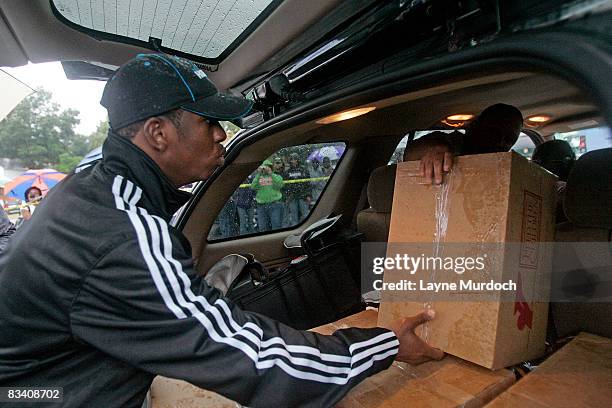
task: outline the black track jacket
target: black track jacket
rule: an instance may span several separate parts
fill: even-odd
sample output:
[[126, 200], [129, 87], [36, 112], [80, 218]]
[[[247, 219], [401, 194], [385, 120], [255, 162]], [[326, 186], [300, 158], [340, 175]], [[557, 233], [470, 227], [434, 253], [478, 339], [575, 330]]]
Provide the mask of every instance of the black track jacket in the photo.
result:
[[[399, 342], [392, 332], [381, 328], [338, 330], [332, 337], [298, 331], [263, 316], [242, 311], [206, 284], [194, 269], [190, 247], [185, 237], [168, 224], [170, 217], [188, 198], [188, 194], [176, 189], [149, 157], [128, 140], [111, 133], [103, 147], [104, 159], [97, 164], [67, 177], [48, 194], [30, 220], [19, 229], [0, 256], [0, 387], [64, 387], [63, 404], [30, 404], [34, 406], [99, 407], [140, 407], [155, 374], [185, 380], [200, 387], [212, 390], [250, 407], [331, 406], [362, 379], [388, 367], [396, 356]], [[14, 407], [26, 407], [28, 403], [18, 402]]]

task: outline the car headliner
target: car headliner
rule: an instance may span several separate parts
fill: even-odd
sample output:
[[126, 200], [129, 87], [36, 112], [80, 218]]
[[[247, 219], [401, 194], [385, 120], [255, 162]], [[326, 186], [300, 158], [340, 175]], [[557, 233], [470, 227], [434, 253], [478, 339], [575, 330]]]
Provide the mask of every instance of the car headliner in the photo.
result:
[[[31, 62], [35, 63], [68, 60], [93, 61], [118, 66], [136, 54], [151, 51], [147, 49], [109, 41], [99, 41], [81, 32], [68, 27], [57, 19], [52, 12], [49, 0], [32, 0], [24, 1], [0, 0], [0, 66], [20, 66]], [[221, 90], [228, 88], [245, 78], [259, 66], [318, 20], [342, 1], [338, 0], [316, 1], [284, 0], [274, 11], [256, 30], [218, 66], [217, 71], [208, 74]]]

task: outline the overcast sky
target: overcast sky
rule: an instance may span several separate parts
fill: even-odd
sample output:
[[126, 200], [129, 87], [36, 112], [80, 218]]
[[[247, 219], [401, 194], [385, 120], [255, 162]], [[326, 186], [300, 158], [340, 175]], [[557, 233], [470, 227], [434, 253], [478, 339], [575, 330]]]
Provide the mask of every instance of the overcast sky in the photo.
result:
[[62, 109], [71, 108], [78, 110], [80, 122], [76, 129], [77, 133], [88, 134], [94, 131], [99, 122], [106, 119], [106, 111], [99, 103], [105, 83], [105, 81], [67, 80], [60, 62], [50, 62], [52, 63], [31, 64], [15, 68], [2, 68], [7, 72], [33, 88], [42, 87], [53, 93], [53, 100], [61, 105]]

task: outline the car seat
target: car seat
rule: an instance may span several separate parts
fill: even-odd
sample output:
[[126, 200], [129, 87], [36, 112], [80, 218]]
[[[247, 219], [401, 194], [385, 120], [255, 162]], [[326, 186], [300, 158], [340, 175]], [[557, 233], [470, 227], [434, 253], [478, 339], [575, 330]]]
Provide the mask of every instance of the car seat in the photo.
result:
[[379, 167], [373, 170], [370, 176], [367, 187], [367, 196], [370, 208], [360, 211], [357, 215], [357, 227], [359, 232], [363, 233], [367, 242], [387, 242], [389, 232], [395, 180], [395, 175], [397, 166], [395, 164]]
[[566, 182], [570, 172], [576, 160], [575, 154], [572, 148], [568, 142], [564, 140], [551, 140], [538, 145], [535, 149], [532, 157], [532, 161], [554, 174], [560, 179], [557, 185], [556, 223], [567, 221], [563, 208], [563, 198], [565, 194]]
[[[612, 338], [612, 244], [611, 240], [612, 234], [612, 148], [591, 151], [582, 156], [576, 163], [569, 175], [563, 204], [565, 213], [569, 221], [556, 225], [555, 238], [556, 242], [553, 261], [553, 288], [551, 309], [557, 335], [560, 337], [584, 331]], [[562, 295], [575, 294], [577, 300], [570, 302], [558, 302], [559, 288]], [[576, 294], [575, 288], [581, 289]]]

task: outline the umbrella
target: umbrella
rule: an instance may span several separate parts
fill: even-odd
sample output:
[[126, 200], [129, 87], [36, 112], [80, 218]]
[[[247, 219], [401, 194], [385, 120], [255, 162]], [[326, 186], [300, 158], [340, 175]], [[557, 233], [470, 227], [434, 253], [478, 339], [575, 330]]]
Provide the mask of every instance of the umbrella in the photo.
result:
[[28, 170], [4, 185], [5, 193], [7, 196], [19, 199], [24, 199], [24, 195], [26, 190], [31, 187], [38, 187], [44, 195], [54, 186], [66, 176], [65, 174], [52, 169], [40, 169], [36, 170]]
[[345, 148], [341, 143], [337, 145], [333, 145], [325, 146], [313, 151], [308, 157], [308, 160], [311, 161], [315, 160], [322, 161], [323, 157], [328, 157], [332, 161], [338, 160], [344, 152]]

